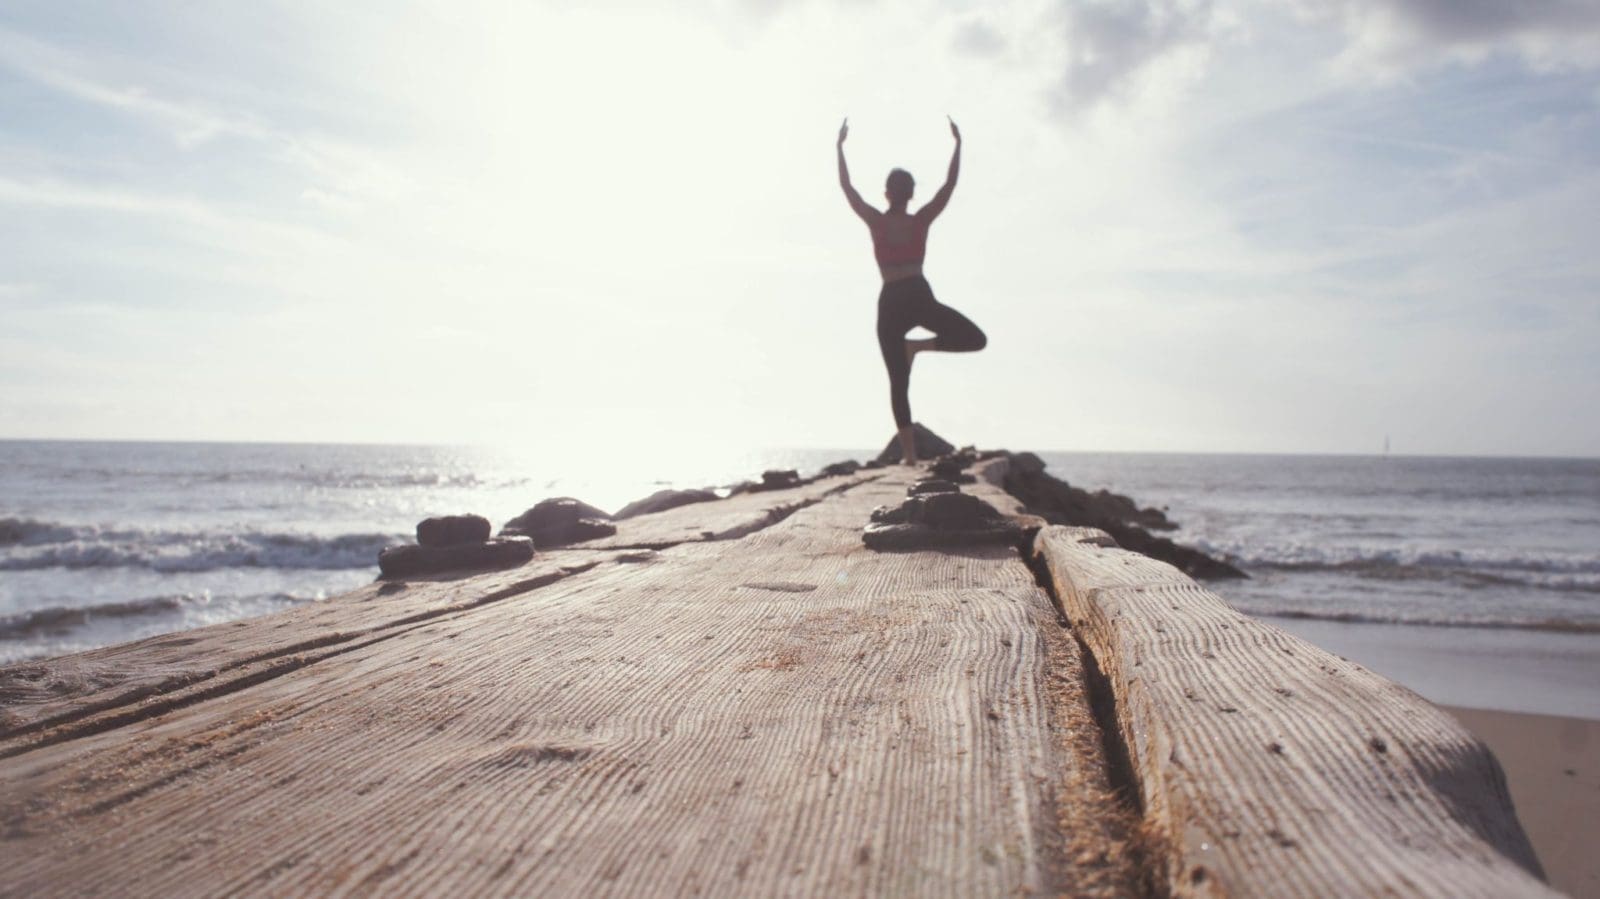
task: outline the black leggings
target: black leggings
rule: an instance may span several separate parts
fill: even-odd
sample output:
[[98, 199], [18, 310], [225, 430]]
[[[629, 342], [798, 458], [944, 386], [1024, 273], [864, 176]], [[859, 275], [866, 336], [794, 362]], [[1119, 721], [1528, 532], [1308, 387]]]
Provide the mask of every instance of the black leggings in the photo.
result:
[[970, 352], [984, 349], [987, 337], [970, 319], [954, 309], [937, 302], [925, 277], [915, 276], [885, 283], [879, 295], [877, 330], [880, 347], [889, 376], [892, 409], [897, 427], [906, 427], [912, 423], [908, 396], [910, 369], [905, 350], [905, 335], [914, 327], [920, 326], [936, 334], [935, 350], [952, 352]]

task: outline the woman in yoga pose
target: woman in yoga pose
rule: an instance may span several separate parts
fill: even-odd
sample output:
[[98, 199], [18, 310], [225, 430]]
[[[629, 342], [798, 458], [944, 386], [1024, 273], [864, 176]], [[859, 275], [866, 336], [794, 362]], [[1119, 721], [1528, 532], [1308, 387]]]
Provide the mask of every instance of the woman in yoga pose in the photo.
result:
[[[887, 211], [881, 211], [866, 203], [851, 184], [843, 149], [848, 133], [847, 118], [839, 131], [837, 150], [840, 184], [853, 211], [868, 225], [883, 283], [878, 302], [877, 337], [889, 377], [891, 403], [905, 465], [917, 462], [908, 394], [911, 365], [916, 354], [923, 351], [970, 352], [983, 349], [987, 341], [983, 332], [960, 312], [937, 301], [922, 272], [928, 228], [947, 206], [959, 174], [961, 135], [952, 119], [949, 126], [956, 143], [945, 183], [914, 215], [907, 210], [915, 188], [911, 174], [897, 167], [888, 174], [886, 185]], [[919, 325], [936, 336], [919, 340], [907, 339], [906, 334]]]

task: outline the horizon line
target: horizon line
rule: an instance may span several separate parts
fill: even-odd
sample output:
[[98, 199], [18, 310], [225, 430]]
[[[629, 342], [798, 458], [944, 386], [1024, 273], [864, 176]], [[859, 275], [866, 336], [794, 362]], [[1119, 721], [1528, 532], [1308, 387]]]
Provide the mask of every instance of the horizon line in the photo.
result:
[[[979, 447], [979, 449], [1002, 449], [1006, 451], [1077, 455], [1111, 454], [1117, 455], [1310, 457], [1321, 458], [1468, 459], [1485, 459], [1571, 461], [1600, 461], [1600, 454], [1590, 455], [1460, 452], [1364, 452], [1320, 450], [1115, 449], [1016, 449], [1005, 447]], [[22, 437], [0, 436], [0, 443], [43, 443], [264, 446], [411, 448], [497, 450], [513, 449], [515, 445], [484, 442], [457, 443], [367, 440], [330, 440], [151, 438]], [[742, 447], [741, 451], [770, 452], [800, 451], [815, 452], [867, 453], [869, 458], [878, 452], [864, 447], [852, 448], [833, 446], [767, 446]]]

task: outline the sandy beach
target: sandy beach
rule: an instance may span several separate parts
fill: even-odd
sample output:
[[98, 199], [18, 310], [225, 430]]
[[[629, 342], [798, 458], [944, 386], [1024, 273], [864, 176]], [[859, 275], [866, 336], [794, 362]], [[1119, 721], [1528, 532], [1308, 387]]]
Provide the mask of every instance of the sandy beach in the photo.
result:
[[1585, 633], [1561, 633], [1532, 630], [1455, 627], [1422, 627], [1267, 617], [1272, 624], [1413, 689], [1435, 703], [1450, 707], [1503, 709], [1533, 714], [1600, 720], [1600, 635]]
[[1449, 707], [1448, 711], [1489, 745], [1505, 769], [1517, 814], [1535, 848], [1551, 885], [1575, 897], [1600, 897], [1600, 783], [1600, 721], [1578, 718]]

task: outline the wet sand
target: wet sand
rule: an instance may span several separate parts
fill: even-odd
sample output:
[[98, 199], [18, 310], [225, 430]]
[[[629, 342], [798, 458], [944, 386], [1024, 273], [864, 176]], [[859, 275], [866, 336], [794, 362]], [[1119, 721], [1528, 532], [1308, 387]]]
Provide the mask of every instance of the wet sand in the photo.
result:
[[1505, 769], [1517, 814], [1537, 853], [1552, 886], [1575, 897], [1600, 897], [1600, 721], [1556, 716], [1447, 707], [1454, 716], [1489, 745]]
[[1433, 702], [1444, 706], [1501, 709], [1528, 713], [1600, 720], [1600, 634], [1455, 627], [1425, 627], [1320, 621], [1270, 617], [1266, 621], [1413, 689]]

